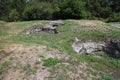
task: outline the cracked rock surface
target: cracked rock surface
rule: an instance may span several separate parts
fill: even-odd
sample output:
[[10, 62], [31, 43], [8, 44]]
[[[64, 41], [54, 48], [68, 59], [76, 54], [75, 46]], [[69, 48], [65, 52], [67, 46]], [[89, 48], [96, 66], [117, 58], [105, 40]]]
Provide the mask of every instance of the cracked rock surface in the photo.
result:
[[65, 25], [65, 23], [63, 21], [59, 20], [57, 21], [51, 21], [47, 24], [43, 25], [45, 26], [39, 27], [33, 27], [29, 29], [26, 33], [27, 34], [41, 33], [44, 32], [53, 34], [57, 34], [58, 32], [56, 28], [56, 27]]
[[104, 42], [86, 42], [84, 43], [80, 42], [77, 38], [74, 43], [72, 45], [73, 50], [78, 53], [81, 54], [91, 54], [95, 52], [101, 51], [105, 52], [109, 55], [114, 58], [120, 58], [120, 39], [111, 39], [107, 40]]

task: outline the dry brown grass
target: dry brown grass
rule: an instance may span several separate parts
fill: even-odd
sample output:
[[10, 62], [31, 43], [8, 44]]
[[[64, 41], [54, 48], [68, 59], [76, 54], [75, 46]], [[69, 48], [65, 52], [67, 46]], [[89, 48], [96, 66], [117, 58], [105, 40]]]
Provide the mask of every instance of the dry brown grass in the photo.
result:
[[[9, 61], [11, 62], [9, 68], [8, 67], [7, 71], [2, 74], [3, 78], [2, 80], [56, 80], [62, 78], [63, 73], [64, 74], [65, 80], [74, 79], [84, 80], [86, 76], [90, 80], [94, 79], [92, 78], [97, 78], [91, 73], [92, 72], [87, 70], [87, 63], [83, 63], [79, 62], [79, 63], [74, 65], [74, 61], [75, 63], [77, 60], [77, 59], [66, 54], [60, 54], [60, 52], [58, 50], [54, 49], [47, 51], [47, 47], [46, 46], [29, 44], [4, 44], [4, 46], [2, 50], [6, 52], [6, 53], [10, 53], [9, 55], [2, 57], [1, 56], [1, 60], [0, 65], [3, 65], [1, 64], [5, 62], [3, 61]], [[60, 63], [54, 67], [45, 67], [41, 64], [43, 64], [43, 62], [41, 62], [38, 64], [35, 63], [38, 62], [40, 58], [39, 59], [39, 55], [41, 55], [45, 56], [46, 60], [48, 58], [55, 58], [64, 60], [65, 62]], [[51, 75], [51, 70], [56, 70], [54, 74]], [[61, 68], [59, 68], [59, 66], [64, 66]], [[70, 60], [70, 64], [69, 62]], [[71, 62], [72, 60], [72, 64]], [[99, 76], [98, 77], [99, 79]]]
[[[77, 28], [75, 29], [80, 29], [78, 30], [88, 32], [98, 30], [96, 31], [106, 32], [107, 30], [107, 32], [111, 30], [111, 27], [108, 27], [104, 22], [96, 20], [74, 20], [76, 21], [72, 20], [73, 21], [77, 24]], [[106, 26], [105, 27], [105, 25], [106, 25]]]
[[[39, 45], [35, 45], [31, 44], [33, 45], [13, 44], [4, 44], [4, 46], [2, 50], [3, 51], [5, 51], [6, 55], [5, 54], [3, 58], [3, 55], [0, 55], [1, 57], [0, 65], [3, 65], [1, 64], [5, 62], [3, 61], [10, 61], [11, 63], [9, 68], [3, 75], [3, 80], [18, 80], [16, 79], [20, 80], [25, 79], [23, 78], [30, 80], [44, 80], [45, 77], [49, 76], [50, 72], [49, 71], [48, 72], [49, 68], [44, 68], [44, 66], [42, 66], [42, 62], [39, 64], [37, 64], [35, 63], [39, 61], [39, 55], [41, 55], [45, 56], [46, 60], [48, 58], [56, 58], [60, 59], [65, 58], [67, 59], [69, 57], [65, 54], [61, 55], [58, 50], [55, 50], [47, 51], [46, 46]], [[30, 73], [33, 72], [33, 74]]]

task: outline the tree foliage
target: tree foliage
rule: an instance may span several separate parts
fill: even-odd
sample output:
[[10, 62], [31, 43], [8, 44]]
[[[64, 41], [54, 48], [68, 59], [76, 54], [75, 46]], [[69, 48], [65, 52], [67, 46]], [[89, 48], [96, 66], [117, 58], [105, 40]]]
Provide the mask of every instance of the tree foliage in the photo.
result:
[[91, 12], [94, 17], [102, 18], [106, 18], [110, 16], [111, 12], [111, 10], [108, 0], [103, 0], [105, 1], [101, 0], [87, 0], [86, 6], [88, 11], [89, 10]]
[[[103, 19], [109, 21], [120, 21], [120, 17], [119, 19], [120, 13], [120, 0], [0, 0], [0, 19], [7, 20], [11, 21], [12, 18], [10, 18], [11, 13], [16, 12], [19, 14], [19, 20], [30, 20], [53, 19]], [[16, 8], [16, 11], [15, 10]]]
[[[51, 8], [51, 4], [47, 2], [42, 2], [40, 3], [39, 3], [35, 4], [37, 3], [31, 4], [27, 6], [26, 7], [23, 13], [25, 19], [28, 20], [33, 20], [46, 19], [52, 19], [52, 15], [53, 9]], [[35, 5], [35, 6], [34, 7], [34, 5]]]
[[60, 9], [58, 13], [62, 19], [70, 19], [68, 18], [81, 19], [82, 17], [82, 11], [84, 11], [85, 6], [84, 8], [85, 4], [85, 3], [79, 0], [64, 0], [66, 1], [62, 0], [62, 3], [61, 1], [59, 5], [59, 9]]
[[19, 14], [16, 9], [15, 9], [11, 10], [11, 11], [9, 15], [10, 21], [18, 21], [19, 19]]

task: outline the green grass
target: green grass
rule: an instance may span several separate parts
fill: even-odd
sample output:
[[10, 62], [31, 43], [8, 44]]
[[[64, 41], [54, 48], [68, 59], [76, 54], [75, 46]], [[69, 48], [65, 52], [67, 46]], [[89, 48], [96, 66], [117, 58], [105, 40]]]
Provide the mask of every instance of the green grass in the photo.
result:
[[3, 76], [2, 74], [6, 72], [7, 72], [8, 68], [9, 69], [11, 62], [12, 61], [4, 61], [0, 66], [0, 80], [2, 80]]
[[56, 65], [56, 64], [61, 62], [62, 61], [56, 58], [49, 58], [46, 60], [44, 60], [43, 66], [49, 67], [52, 66]]
[[2, 66], [7, 67], [9, 66], [11, 62], [10, 61], [6, 61], [2, 63]]
[[26, 75], [36, 74], [35, 73], [37, 72], [37, 68], [35, 67], [31, 67], [28, 63], [27, 65], [22, 67], [23, 73], [24, 71]]
[[117, 79], [116, 79], [112, 76], [101, 72], [100, 75], [101, 73], [102, 79], [103, 80], [119, 80]]
[[[59, 32], [59, 34], [47, 34], [49, 33], [41, 34], [35, 34], [27, 35], [26, 36], [25, 31], [29, 29], [28, 28], [33, 26], [36, 25], [42, 25], [46, 23], [48, 21], [34, 21], [16, 22], [10, 23], [4, 22], [0, 22], [0, 47], [2, 47], [2, 44], [5, 43], [18, 43], [22, 44], [26, 43], [31, 44], [39, 44], [46, 45], [48, 49], [47, 49], [48, 51], [52, 49], [57, 49], [62, 53], [66, 53], [73, 57], [77, 58], [79, 62], [87, 62], [91, 68], [91, 63], [95, 69], [104, 71], [103, 67], [104, 68], [106, 65], [111, 71], [114, 70], [120, 70], [120, 60], [114, 59], [106, 55], [105, 55], [101, 60], [101, 58], [97, 58], [92, 55], [80, 55], [75, 53], [72, 49], [71, 45], [74, 41], [74, 38], [77, 37], [82, 41], [80, 42], [85, 42], [90, 40], [95, 41], [103, 41], [109, 38], [120, 38], [120, 30], [115, 28], [113, 28], [106, 24], [105, 23], [99, 26], [98, 24], [97, 27], [104, 27], [108, 29], [108, 31], [103, 31], [103, 29], [94, 29], [95, 28], [90, 26], [92, 25], [84, 26], [82, 25], [84, 24], [77, 23], [77, 21], [81, 22], [81, 20], [64, 20], [66, 24], [65, 26], [59, 27], [57, 29]], [[51, 66], [55, 65], [61, 61], [57, 59], [53, 59], [51, 58], [44, 61], [44, 66]], [[101, 64], [99, 65], [101, 66], [95, 66], [97, 65], [93, 63]], [[9, 24], [13, 24], [15, 25], [9, 25]], [[89, 29], [94, 28], [91, 30], [90, 31]], [[88, 31], [86, 31], [87, 29], [88, 29]], [[106, 56], [107, 56], [107, 58], [105, 57]], [[2, 70], [1, 71], [2, 73]]]

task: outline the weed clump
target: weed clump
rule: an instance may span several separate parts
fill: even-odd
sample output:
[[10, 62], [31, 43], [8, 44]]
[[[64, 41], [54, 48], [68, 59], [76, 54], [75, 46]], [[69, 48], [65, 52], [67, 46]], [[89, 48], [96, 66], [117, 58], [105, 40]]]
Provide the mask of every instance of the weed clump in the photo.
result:
[[43, 66], [49, 67], [55, 65], [56, 65], [56, 64], [61, 62], [61, 60], [54, 58], [49, 58], [46, 60], [44, 60]]

